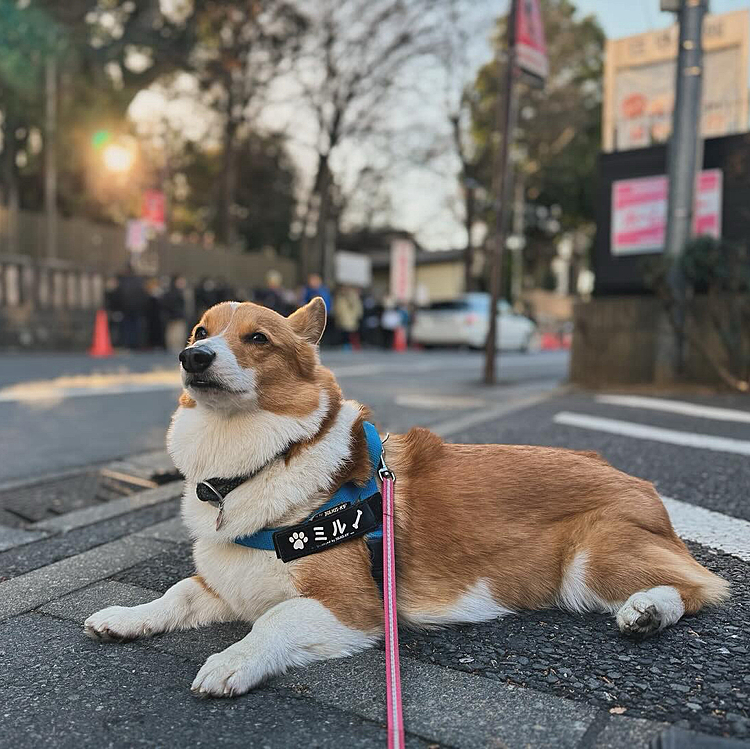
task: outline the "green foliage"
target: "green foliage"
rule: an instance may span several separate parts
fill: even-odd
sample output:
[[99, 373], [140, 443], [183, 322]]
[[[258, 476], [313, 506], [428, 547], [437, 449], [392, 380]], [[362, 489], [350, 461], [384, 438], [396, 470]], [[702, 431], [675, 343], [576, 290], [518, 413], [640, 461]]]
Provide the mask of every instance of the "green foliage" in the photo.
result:
[[[558, 205], [563, 208], [562, 223], [564, 228], [574, 228], [594, 220], [596, 185], [596, 165], [600, 144], [604, 33], [593, 16], [577, 17], [575, 5], [567, 0], [541, 0], [550, 67], [550, 76], [543, 90], [524, 82], [520, 84], [515, 160], [524, 176], [528, 200], [547, 206]], [[491, 189], [495, 147], [493, 136], [496, 125], [500, 80], [497, 62], [493, 61], [482, 67], [477, 76], [472, 97], [472, 121], [474, 138], [483, 157], [477, 176], [487, 189]], [[498, 20], [495, 46], [498, 54], [504, 54], [506, 18]]]
[[[238, 172], [241, 176], [235, 198], [238, 214], [237, 219], [238, 231], [245, 245], [250, 251], [270, 246], [282, 254], [293, 255], [295, 250], [289, 234], [296, 208], [296, 171], [280, 136], [261, 136], [252, 134], [235, 145], [235, 159]], [[186, 234], [193, 232], [216, 232], [221, 219], [216, 209], [219, 203], [220, 179], [223, 163], [222, 153], [217, 149], [206, 150], [192, 146], [185, 155], [185, 163], [176, 182], [184, 182], [184, 188], [175, 190], [176, 195], [173, 205], [173, 228]]]
[[740, 244], [715, 239], [708, 236], [702, 236], [695, 239], [688, 244], [681, 259], [682, 270], [688, 284], [696, 291], [709, 290], [720, 292], [750, 292], [750, 254], [747, 247]]
[[[700, 236], [689, 242], [677, 262], [686, 287], [685, 308], [687, 323], [684, 328], [689, 341], [727, 385], [743, 392], [750, 392], [750, 264], [750, 252], [746, 245], [728, 242], [707, 236]], [[676, 301], [670, 281], [673, 259], [664, 255], [644, 264], [644, 275], [648, 284], [664, 302], [667, 313], [671, 315], [676, 310]], [[681, 326], [677, 317], [672, 317], [676, 330]]]

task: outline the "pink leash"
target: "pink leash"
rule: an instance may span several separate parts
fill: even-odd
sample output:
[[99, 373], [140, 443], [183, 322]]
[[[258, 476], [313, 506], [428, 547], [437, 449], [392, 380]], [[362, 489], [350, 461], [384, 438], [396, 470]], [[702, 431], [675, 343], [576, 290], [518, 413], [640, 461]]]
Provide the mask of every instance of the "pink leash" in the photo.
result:
[[394, 487], [395, 477], [385, 463], [383, 452], [380, 474], [382, 482], [383, 506], [383, 574], [386, 665], [388, 749], [404, 749], [404, 740], [398, 638], [394, 525]]

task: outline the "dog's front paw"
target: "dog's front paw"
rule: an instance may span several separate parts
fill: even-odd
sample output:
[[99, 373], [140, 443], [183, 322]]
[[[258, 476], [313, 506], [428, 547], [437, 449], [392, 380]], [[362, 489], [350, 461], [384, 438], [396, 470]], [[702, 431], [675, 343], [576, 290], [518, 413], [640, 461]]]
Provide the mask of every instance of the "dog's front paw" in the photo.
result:
[[84, 623], [84, 628], [86, 635], [95, 640], [113, 641], [125, 641], [152, 635], [153, 631], [149, 620], [144, 618], [143, 613], [138, 611], [138, 607], [131, 607], [113, 606], [102, 610], [90, 616]]
[[265, 676], [258, 667], [256, 659], [246, 650], [231, 646], [225, 650], [209, 657], [196, 676], [191, 688], [196, 695], [208, 697], [212, 696], [216, 697], [237, 696], [244, 694], [259, 684]]
[[662, 617], [658, 608], [647, 594], [635, 594], [624, 604], [617, 614], [617, 621], [620, 631], [626, 635], [636, 637], [645, 637], [659, 631], [662, 625]]

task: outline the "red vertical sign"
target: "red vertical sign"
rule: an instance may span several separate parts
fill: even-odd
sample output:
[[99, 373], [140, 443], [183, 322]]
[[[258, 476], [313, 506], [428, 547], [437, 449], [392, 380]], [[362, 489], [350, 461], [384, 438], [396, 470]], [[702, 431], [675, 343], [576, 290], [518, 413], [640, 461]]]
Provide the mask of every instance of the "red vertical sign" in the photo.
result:
[[152, 227], [157, 231], [164, 231], [165, 227], [166, 202], [164, 192], [152, 189], [144, 192], [142, 204], [142, 220]]
[[515, 0], [517, 4], [516, 27], [516, 57], [519, 68], [530, 75], [543, 81], [548, 77], [549, 69], [542, 15], [539, 0]]

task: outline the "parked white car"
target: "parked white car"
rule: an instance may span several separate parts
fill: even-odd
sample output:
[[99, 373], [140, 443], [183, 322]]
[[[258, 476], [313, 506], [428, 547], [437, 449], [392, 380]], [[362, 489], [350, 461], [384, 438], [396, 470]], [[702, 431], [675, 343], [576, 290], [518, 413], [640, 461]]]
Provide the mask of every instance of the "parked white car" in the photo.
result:
[[[483, 348], [487, 337], [489, 322], [490, 295], [483, 292], [472, 292], [450, 301], [436, 302], [417, 311], [411, 335], [413, 341], [424, 346], [468, 346], [472, 348]], [[538, 337], [536, 324], [525, 316], [515, 313], [505, 299], [498, 302], [498, 333], [497, 340], [501, 350], [529, 351], [538, 347]]]

